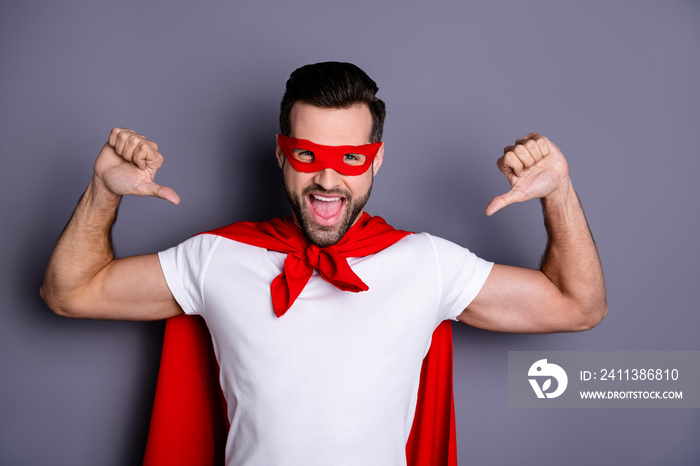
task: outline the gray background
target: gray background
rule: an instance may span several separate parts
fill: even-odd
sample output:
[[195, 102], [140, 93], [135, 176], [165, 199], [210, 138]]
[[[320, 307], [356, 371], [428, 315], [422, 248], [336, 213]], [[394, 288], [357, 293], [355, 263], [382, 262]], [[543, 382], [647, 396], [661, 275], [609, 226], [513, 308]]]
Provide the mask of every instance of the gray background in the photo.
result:
[[545, 242], [538, 203], [511, 206], [490, 219], [482, 213], [487, 201], [508, 187], [494, 163], [504, 146], [532, 130], [547, 134], [563, 149], [602, 256], [608, 286], [609, 316], [597, 329], [579, 334], [506, 335], [455, 326], [455, 382], [460, 463], [477, 465], [570, 464], [690, 465], [700, 463], [698, 410], [512, 409], [507, 408], [507, 352], [518, 350], [698, 350], [698, 304], [698, 140], [700, 81], [700, 4], [689, 1], [611, 1], [345, 2], [307, 1], [211, 2], [94, 2], [73, 0], [40, 3], [3, 0], [0, 6], [0, 201], [2, 206], [0, 292], [0, 465], [138, 465], [143, 451], [159, 356], [163, 323], [75, 321], [54, 316], [39, 299], [38, 290], [51, 249], [89, 179], [92, 163], [113, 125], [133, 128], [158, 142], [167, 159], [158, 180], [175, 188], [184, 201], [177, 208], [157, 199], [125, 199], [114, 235], [119, 255], [152, 252], [171, 246], [197, 232], [239, 220], [261, 220], [287, 212], [273, 155], [278, 105], [288, 73], [302, 64], [330, 59], [356, 62], [377, 81], [389, 112], [385, 134], [386, 156], [367, 210], [385, 217], [396, 227], [432, 233], [463, 244], [488, 260], [536, 267]]

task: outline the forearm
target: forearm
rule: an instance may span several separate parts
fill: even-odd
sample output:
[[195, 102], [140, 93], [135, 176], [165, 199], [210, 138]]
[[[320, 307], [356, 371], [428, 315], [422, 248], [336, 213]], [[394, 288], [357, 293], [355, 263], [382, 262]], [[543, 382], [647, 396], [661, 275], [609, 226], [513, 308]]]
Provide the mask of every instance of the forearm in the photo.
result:
[[121, 196], [114, 195], [104, 187], [97, 178], [93, 177], [66, 227], [59, 238], [49, 261], [41, 291], [41, 295], [50, 307], [59, 314], [69, 314], [69, 308], [80, 300], [81, 295], [96, 275], [115, 258], [110, 239], [112, 226], [116, 218], [117, 210]]
[[607, 313], [604, 282], [600, 260], [582, 209], [568, 175], [568, 164], [558, 147], [542, 135], [532, 133], [515, 141], [517, 145], [504, 147], [504, 156], [498, 160], [498, 166], [512, 185], [510, 191], [491, 200], [486, 209], [488, 216], [508, 205], [533, 199], [541, 199], [549, 238], [540, 271], [495, 264], [481, 291], [459, 318], [462, 322], [486, 329], [508, 332], [542, 333], [586, 330], [596, 325]]
[[597, 250], [580, 203], [568, 176], [553, 193], [542, 200], [548, 239], [548, 243], [541, 265], [542, 272], [559, 288], [566, 306], [563, 312], [578, 314], [582, 327], [591, 327], [597, 324], [607, 313], [604, 278]]

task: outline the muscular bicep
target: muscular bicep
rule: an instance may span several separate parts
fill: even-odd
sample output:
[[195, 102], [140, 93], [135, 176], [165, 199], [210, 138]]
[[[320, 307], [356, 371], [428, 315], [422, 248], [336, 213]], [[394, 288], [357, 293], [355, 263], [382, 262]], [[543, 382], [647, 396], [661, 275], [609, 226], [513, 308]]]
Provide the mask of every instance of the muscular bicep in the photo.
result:
[[458, 320], [478, 328], [495, 331], [517, 333], [542, 333], [583, 330], [587, 328], [582, 322], [582, 318], [577, 308], [545, 274], [537, 270], [495, 264], [480, 292], [459, 317]]
[[157, 254], [150, 254], [117, 259], [112, 261], [93, 277], [89, 284], [83, 291], [76, 308], [80, 310], [78, 314], [66, 313], [69, 317], [122, 320], [156, 320], [172, 317], [183, 313], [168, 287]]

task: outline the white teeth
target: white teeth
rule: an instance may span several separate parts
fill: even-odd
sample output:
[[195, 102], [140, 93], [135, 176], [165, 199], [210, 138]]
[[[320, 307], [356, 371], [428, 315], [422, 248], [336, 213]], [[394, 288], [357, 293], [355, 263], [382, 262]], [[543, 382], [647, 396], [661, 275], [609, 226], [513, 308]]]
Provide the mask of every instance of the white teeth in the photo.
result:
[[315, 195], [312, 195], [315, 199], [320, 201], [329, 202], [337, 201], [341, 200], [341, 197], [326, 197], [313, 194]]

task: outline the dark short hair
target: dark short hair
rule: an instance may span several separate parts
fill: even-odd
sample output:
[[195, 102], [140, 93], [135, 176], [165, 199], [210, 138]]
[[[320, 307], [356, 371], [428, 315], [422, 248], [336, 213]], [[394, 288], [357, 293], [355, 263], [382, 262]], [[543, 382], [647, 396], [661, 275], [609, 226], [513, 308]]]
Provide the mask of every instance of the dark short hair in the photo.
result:
[[301, 101], [320, 107], [329, 108], [347, 108], [356, 104], [364, 103], [368, 105], [373, 121], [370, 137], [370, 142], [380, 142], [382, 138], [383, 128], [386, 111], [384, 102], [376, 97], [378, 89], [377, 85], [362, 69], [350, 63], [334, 62], [324, 62], [304, 66], [295, 70], [287, 81], [285, 93], [281, 103], [279, 122], [281, 131], [284, 135], [291, 136], [291, 112], [295, 103]]

